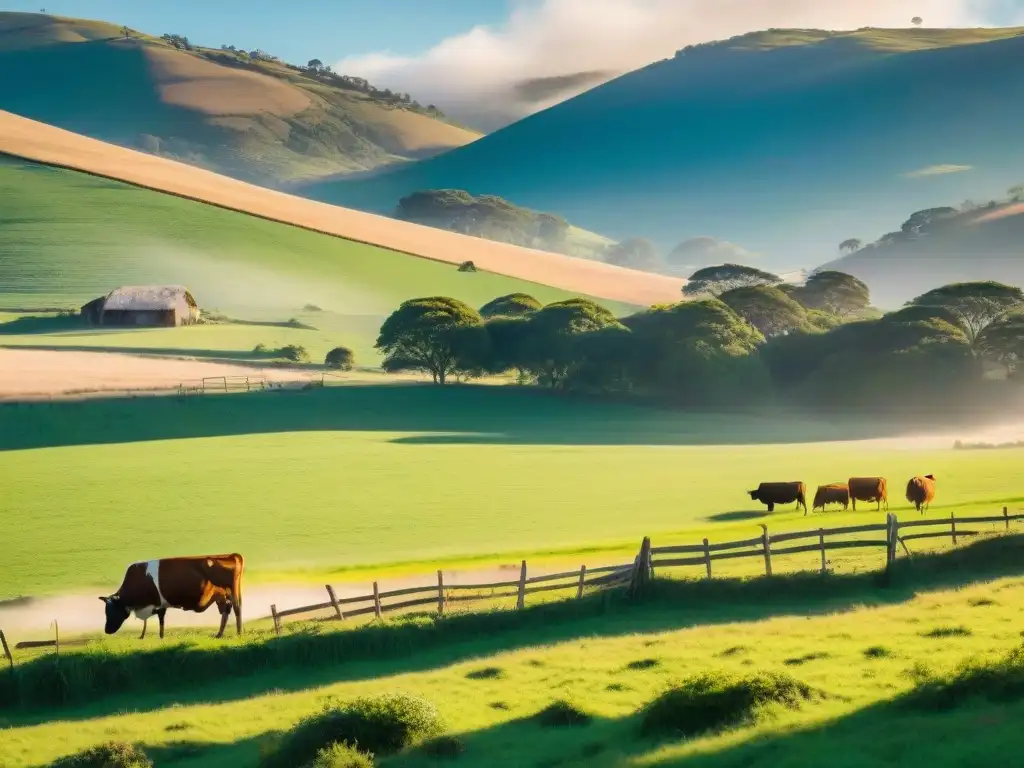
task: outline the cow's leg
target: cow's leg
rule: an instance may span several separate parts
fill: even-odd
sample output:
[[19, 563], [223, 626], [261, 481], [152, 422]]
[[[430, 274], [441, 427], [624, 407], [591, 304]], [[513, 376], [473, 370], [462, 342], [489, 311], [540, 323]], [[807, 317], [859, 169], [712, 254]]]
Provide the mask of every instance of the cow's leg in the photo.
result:
[[164, 637], [165, 622], [166, 608], [161, 608], [156, 612], [158, 617], [159, 625], [159, 636], [162, 640]]
[[144, 623], [142, 632], [140, 636], [140, 640], [144, 639], [145, 637], [148, 623], [148, 619], [143, 619]]
[[236, 634], [239, 635], [242, 633], [242, 626], [241, 607], [236, 600], [232, 600], [231, 606], [235, 616], [236, 622]]
[[774, 502], [768, 502], [767, 507], [767, 509], [769, 513], [774, 512], [774, 506], [775, 508]]
[[221, 622], [220, 623], [220, 627], [216, 638], [219, 639], [223, 636], [231, 610], [230, 603], [224, 602], [218, 602], [218, 609], [220, 613]]

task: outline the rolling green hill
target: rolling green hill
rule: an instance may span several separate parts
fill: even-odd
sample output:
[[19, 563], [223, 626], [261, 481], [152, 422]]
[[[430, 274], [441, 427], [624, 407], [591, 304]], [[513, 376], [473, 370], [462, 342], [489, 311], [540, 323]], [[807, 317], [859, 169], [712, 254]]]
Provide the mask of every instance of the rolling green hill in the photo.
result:
[[840, 33], [811, 30], [774, 30], [681, 50], [676, 56], [628, 74], [450, 153], [366, 178], [307, 185], [304, 193], [315, 198], [381, 212], [390, 211], [400, 197], [418, 189], [453, 188], [504, 197], [520, 205], [557, 214], [577, 225], [615, 238], [648, 237], [665, 250], [696, 236], [713, 236], [765, 255], [757, 266], [778, 271], [820, 264], [847, 233], [887, 230], [896, 212], [925, 208], [943, 201], [987, 197], [1018, 182], [1024, 147], [1019, 138], [1024, 119], [1024, 29], [946, 29], [864, 30]]
[[[0, 275], [0, 311], [77, 307], [121, 284], [167, 282], [188, 284], [203, 308], [254, 321], [285, 321], [297, 315], [320, 332], [253, 326], [200, 326], [183, 334], [97, 330], [80, 333], [10, 335], [24, 326], [4, 328], [0, 343], [37, 343], [104, 348], [145, 347], [158, 345], [239, 352], [251, 350], [254, 343], [302, 343], [321, 356], [330, 345], [345, 344], [354, 348], [360, 361], [371, 364], [375, 357], [371, 348], [383, 318], [408, 297], [451, 294], [477, 307], [506, 292], [525, 291], [545, 302], [569, 297], [566, 292], [486, 272], [460, 273], [454, 266], [340, 239], [84, 174], [21, 161], [0, 160]], [[302, 314], [307, 305], [316, 305], [322, 312]]]
[[436, 154], [475, 140], [480, 135], [446, 122], [440, 112], [350, 78], [309, 71], [236, 49], [214, 50], [183, 45], [130, 30], [127, 38], [119, 25], [42, 15], [0, 12], [0, 108], [96, 138], [195, 164], [235, 177], [274, 186], [288, 182], [361, 171]]
[[821, 267], [846, 272], [864, 280], [871, 287], [874, 303], [879, 306], [894, 308], [932, 288], [951, 283], [984, 280], [993, 280], [1017, 286], [1024, 285], [1024, 205], [1012, 199], [991, 201], [980, 206], [932, 208], [914, 213], [895, 231], [887, 233], [873, 243], [861, 244], [858, 240], [857, 249]]

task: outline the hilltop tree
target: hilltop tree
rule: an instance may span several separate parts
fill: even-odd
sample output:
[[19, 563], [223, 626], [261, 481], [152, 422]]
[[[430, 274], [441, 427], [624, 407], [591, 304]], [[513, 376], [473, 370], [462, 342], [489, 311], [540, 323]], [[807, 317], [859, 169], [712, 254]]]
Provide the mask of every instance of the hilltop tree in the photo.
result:
[[314, 58], [309, 61], [307, 65], [308, 69], [314, 72], [318, 72], [322, 70], [324, 66], [322, 61], [318, 59]]
[[807, 312], [804, 307], [777, 287], [760, 285], [738, 288], [722, 293], [718, 298], [767, 338], [783, 335], [793, 330], [804, 326], [807, 322]]
[[724, 264], [700, 269], [691, 275], [688, 282], [682, 289], [684, 295], [695, 296], [705, 294], [716, 296], [731, 289], [761, 285], [777, 285], [783, 281], [779, 276], [755, 268], [737, 264]]
[[851, 275], [842, 272], [827, 270], [812, 274], [804, 285], [791, 292], [792, 297], [807, 309], [824, 311], [841, 318], [866, 308], [870, 305], [870, 291], [865, 283]]
[[447, 297], [428, 297], [405, 301], [382, 325], [375, 347], [386, 355], [382, 366], [386, 371], [414, 370], [430, 373], [435, 383], [443, 385], [451, 375], [468, 374], [481, 366], [486, 357], [488, 338], [481, 316], [477, 311], [458, 300]]
[[483, 318], [491, 318], [501, 316], [521, 316], [530, 314], [542, 308], [541, 302], [526, 293], [513, 293], [493, 299], [480, 308], [480, 313]]
[[912, 18], [911, 23], [916, 26], [921, 26], [923, 22], [923, 20], [920, 16], [916, 16]]
[[956, 283], [931, 290], [908, 302], [908, 306], [940, 308], [952, 313], [976, 355], [981, 353], [979, 341], [987, 327], [1011, 311], [1024, 306], [1024, 292], [1019, 288], [992, 281]]
[[839, 244], [839, 251], [843, 254], [848, 254], [860, 250], [863, 244], [861, 240], [856, 238], [852, 238], [845, 240]]
[[1007, 194], [1010, 201], [1015, 202], [1019, 202], [1024, 199], [1024, 185], [1016, 185], [1008, 189]]

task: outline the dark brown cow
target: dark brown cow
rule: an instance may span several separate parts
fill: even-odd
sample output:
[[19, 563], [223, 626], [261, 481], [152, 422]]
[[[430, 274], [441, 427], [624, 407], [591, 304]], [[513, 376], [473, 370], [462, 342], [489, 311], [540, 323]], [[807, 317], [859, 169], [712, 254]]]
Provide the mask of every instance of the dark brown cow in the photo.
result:
[[849, 488], [847, 484], [839, 483], [823, 485], [817, 488], [812, 507], [812, 511], [821, 508], [823, 512], [826, 505], [832, 503], [843, 505], [844, 510], [849, 509], [850, 497]]
[[935, 499], [935, 479], [933, 475], [929, 474], [924, 476], [915, 476], [908, 481], [906, 492], [906, 497], [907, 501], [915, 505], [916, 510], [921, 512], [930, 507], [930, 503]]
[[748, 492], [753, 501], [759, 501], [767, 505], [768, 511], [773, 512], [776, 504], [785, 504], [796, 502], [797, 510], [802, 506], [806, 516], [807, 512], [806, 499], [806, 484], [800, 481], [791, 481], [787, 482], [772, 482], [760, 483], [757, 489]]
[[170, 607], [201, 613], [215, 602], [222, 618], [217, 638], [222, 637], [230, 614], [234, 610], [237, 634], [241, 634], [242, 579], [245, 561], [240, 554], [236, 554], [170, 558], [136, 563], [128, 567], [121, 585], [113, 595], [100, 598], [106, 606], [105, 634], [116, 633], [131, 614], [145, 621], [141, 637], [145, 638], [147, 619], [156, 614], [159, 621], [160, 637], [164, 637], [164, 622], [166, 611]]
[[887, 484], [886, 479], [881, 477], [853, 477], [847, 481], [853, 508], [856, 512], [856, 501], [877, 502], [879, 511], [884, 506], [888, 511]]

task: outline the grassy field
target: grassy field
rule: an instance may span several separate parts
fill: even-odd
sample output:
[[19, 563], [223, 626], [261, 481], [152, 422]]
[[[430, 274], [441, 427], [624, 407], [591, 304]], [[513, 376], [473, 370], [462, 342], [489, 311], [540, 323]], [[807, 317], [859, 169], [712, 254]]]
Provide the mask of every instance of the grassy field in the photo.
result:
[[[438, 708], [448, 732], [465, 747], [457, 764], [471, 766], [672, 766], [786, 768], [822, 763], [857, 768], [913, 763], [949, 768], [1002, 763], [1019, 743], [1023, 667], [1019, 656], [986, 675], [965, 674], [951, 687], [950, 676], [961, 662], [994, 663], [1020, 645], [1019, 619], [1024, 608], [1019, 537], [1007, 537], [950, 553], [903, 562], [886, 587], [866, 575], [805, 580], [775, 579], [710, 589], [659, 583], [642, 603], [584, 600], [576, 610], [541, 608], [523, 612], [397, 622], [355, 631], [322, 632], [314, 627], [273, 641], [263, 633], [222, 643], [178, 633], [159, 650], [139, 651], [137, 642], [108, 640], [101, 649], [71, 653], [63, 660], [65, 687], [80, 687], [91, 654], [108, 655], [107, 676], [135, 672], [119, 686], [132, 692], [119, 697], [115, 683], [84, 705], [1, 714], [0, 764], [8, 768], [43, 765], [60, 756], [112, 738], [141, 743], [159, 767], [257, 766], [261, 751], [279, 733], [328, 703], [392, 691], [424, 696]], [[770, 701], [742, 722], [688, 739], [670, 735], [641, 736], [642, 708], [668, 689], [699, 675], [744, 677], [764, 673], [783, 675], [811, 688], [812, 698], [792, 707]], [[576, 727], [547, 727], [534, 716], [558, 700], [568, 702], [592, 719]], [[178, 668], [191, 677], [218, 664], [224, 665], [213, 680], [183, 685], [162, 674], [146, 684], [138, 673]], [[417, 748], [377, 761], [382, 766], [427, 766], [441, 764]], [[232, 674], [240, 665], [255, 672]], [[285, 654], [293, 666], [278, 666]]]
[[[0, 311], [79, 306], [123, 283], [178, 282], [190, 286], [201, 306], [247, 320], [284, 322], [295, 316], [318, 331], [252, 326], [235, 326], [151, 331], [93, 330], [80, 333], [51, 328], [44, 323], [0, 326], [0, 344], [60, 345], [93, 348], [132, 348], [192, 352], [248, 353], [255, 344], [301, 343], [318, 355], [339, 344], [353, 347], [362, 361], [377, 364], [371, 348], [382, 320], [405, 299], [426, 295], [452, 295], [478, 307], [496, 296], [516, 291], [528, 292], [545, 302], [569, 297], [566, 292], [488, 273], [460, 274], [455, 267], [354, 243], [77, 173], [13, 160], [0, 160], [0, 194], [6, 202], [0, 214], [0, 249], [4, 254], [4, 280], [0, 292]], [[307, 305], [319, 306], [324, 312], [302, 314]], [[625, 305], [610, 305], [617, 311], [625, 311]]]
[[[350, 567], [542, 553], [573, 555], [582, 551], [634, 552], [644, 534], [658, 541], [747, 538], [763, 520], [774, 529], [816, 527], [819, 521], [785, 509], [769, 517], [744, 492], [764, 479], [802, 479], [812, 486], [863, 473], [889, 476], [893, 510], [908, 515], [901, 485], [913, 474], [934, 473], [939, 479], [939, 497], [932, 514], [1018, 508], [1021, 493], [1015, 470], [1022, 450], [953, 451], [950, 445], [911, 449], [906, 445], [824, 441], [900, 434], [899, 425], [732, 414], [688, 414], [564, 399], [511, 386], [437, 387], [413, 384], [357, 384], [304, 392], [281, 392], [189, 398], [144, 398], [0, 407], [0, 484], [5, 488], [0, 509], [7, 547], [0, 563], [0, 598], [108, 584], [133, 559], [196, 551], [242, 551], [252, 578], [311, 578]], [[828, 524], [885, 519], [879, 512], [827, 513]]]

